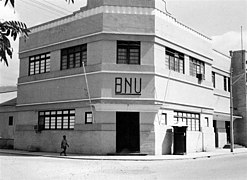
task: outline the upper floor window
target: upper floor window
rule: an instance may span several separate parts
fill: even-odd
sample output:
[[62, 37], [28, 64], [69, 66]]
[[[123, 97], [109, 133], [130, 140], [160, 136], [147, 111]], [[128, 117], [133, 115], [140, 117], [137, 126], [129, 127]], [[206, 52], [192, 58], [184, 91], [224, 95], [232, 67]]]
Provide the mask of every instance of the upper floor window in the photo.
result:
[[160, 123], [164, 125], [167, 125], [167, 113], [163, 113], [162, 112], [161, 117]]
[[82, 64], [86, 65], [87, 61], [87, 44], [84, 44], [82, 45], [71, 47], [64, 49], [61, 50], [61, 70], [74, 68], [81, 67], [82, 67]]
[[205, 77], [205, 64], [204, 62], [191, 57], [190, 58], [190, 75], [193, 76], [197, 77], [197, 75], [202, 74], [203, 80]]
[[39, 114], [39, 121], [38, 123], [40, 127], [41, 125], [41, 129], [48, 130], [72, 130], [74, 129], [75, 119], [75, 110], [73, 109], [69, 109], [71, 110], [60, 110], [44, 111], [40, 111]]
[[228, 92], [231, 92], [231, 80], [229, 76], [228, 79]]
[[216, 86], [215, 81], [216, 83], [215, 78], [215, 72], [212, 72], [212, 81], [214, 89]]
[[166, 65], [168, 69], [172, 70], [177, 72], [184, 73], [184, 54], [181, 53], [169, 48], [166, 48]]
[[140, 48], [141, 46], [139, 41], [117, 41], [117, 64], [140, 64]]
[[46, 53], [42, 54], [29, 57], [29, 75], [32, 75], [45, 73], [50, 72], [50, 53]]
[[230, 92], [230, 78], [225, 76], [224, 77], [224, 90]]
[[224, 76], [224, 90], [227, 91], [227, 78], [228, 77]]
[[200, 115], [196, 113], [183, 112], [179, 112], [175, 111], [174, 120], [174, 122], [175, 124], [180, 123], [184, 123], [188, 126], [187, 130], [190, 131], [200, 131]]

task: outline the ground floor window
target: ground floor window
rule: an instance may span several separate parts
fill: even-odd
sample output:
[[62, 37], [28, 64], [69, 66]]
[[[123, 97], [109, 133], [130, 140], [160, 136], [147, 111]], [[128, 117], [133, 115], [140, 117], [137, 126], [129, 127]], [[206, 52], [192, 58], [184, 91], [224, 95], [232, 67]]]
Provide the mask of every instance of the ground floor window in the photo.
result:
[[73, 109], [69, 109], [71, 110], [58, 110], [44, 111], [40, 111], [39, 114], [39, 126], [41, 126], [41, 129], [46, 130], [70, 130], [74, 129], [75, 119], [75, 110]]
[[13, 116], [9, 116], [9, 126], [13, 126]]
[[176, 124], [179, 123], [186, 123], [186, 124], [188, 127], [188, 131], [200, 131], [200, 115], [196, 113], [182, 112], [175, 111], [174, 119], [174, 123]]
[[93, 122], [93, 116], [92, 112], [86, 112], [85, 115], [85, 124], [92, 124]]

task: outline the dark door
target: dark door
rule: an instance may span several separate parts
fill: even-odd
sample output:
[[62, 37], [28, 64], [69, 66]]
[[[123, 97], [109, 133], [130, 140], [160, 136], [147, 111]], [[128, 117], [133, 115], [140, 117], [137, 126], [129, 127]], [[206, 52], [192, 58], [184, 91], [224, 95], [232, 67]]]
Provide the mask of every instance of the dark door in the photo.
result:
[[177, 155], [181, 155], [186, 154], [186, 133], [187, 127], [173, 127], [174, 129], [174, 154]]
[[116, 115], [116, 149], [117, 153], [123, 152], [127, 153], [132, 152], [140, 152], [140, 138], [139, 119], [139, 112], [117, 112]]
[[218, 138], [217, 125], [217, 121], [215, 120], [213, 120], [213, 124], [215, 136], [215, 146], [217, 149], [218, 145]]
[[232, 142], [230, 140], [230, 122], [229, 121], [225, 121], [225, 126], [227, 137], [227, 143], [228, 143]]

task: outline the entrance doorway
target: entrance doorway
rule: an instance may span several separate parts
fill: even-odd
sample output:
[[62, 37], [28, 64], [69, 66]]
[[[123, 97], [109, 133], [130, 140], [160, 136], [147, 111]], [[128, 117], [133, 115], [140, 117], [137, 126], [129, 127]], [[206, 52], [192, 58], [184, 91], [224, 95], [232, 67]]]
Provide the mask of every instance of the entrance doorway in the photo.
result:
[[225, 126], [227, 137], [227, 143], [229, 144], [231, 142], [230, 137], [230, 122], [229, 121], [225, 121]]
[[116, 115], [116, 152], [119, 153], [129, 153], [140, 152], [140, 131], [139, 116], [139, 112], [117, 112]]
[[213, 120], [213, 125], [215, 136], [215, 147], [218, 148], [218, 136], [217, 125], [217, 121], [215, 120]]
[[186, 154], [186, 136], [187, 126], [180, 126], [182, 127], [177, 126], [173, 126], [174, 130], [174, 153], [172, 154], [177, 155], [182, 155]]

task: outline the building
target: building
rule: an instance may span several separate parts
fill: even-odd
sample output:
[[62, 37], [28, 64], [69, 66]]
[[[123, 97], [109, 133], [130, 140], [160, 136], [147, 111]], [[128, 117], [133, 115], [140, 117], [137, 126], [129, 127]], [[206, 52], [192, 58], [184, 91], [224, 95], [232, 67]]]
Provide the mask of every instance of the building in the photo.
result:
[[[30, 149], [55, 152], [60, 151], [60, 142], [63, 135], [67, 135], [70, 145], [69, 151], [74, 153], [97, 154], [136, 152], [151, 154], [172, 154], [183, 144], [183, 152], [211, 151], [218, 147], [223, 147], [229, 140], [228, 136], [229, 108], [229, 81], [230, 57], [212, 49], [211, 39], [178, 21], [166, 12], [164, 0], [134, 0], [130, 1], [120, 0], [116, 1], [106, 0], [89, 0], [87, 6], [69, 16], [33, 27], [27, 41], [20, 37], [20, 76], [18, 80], [18, 91], [16, 108], [18, 112], [15, 129], [14, 145], [15, 149]], [[182, 128], [186, 129], [181, 134]]]
[[15, 121], [17, 118], [16, 102], [16, 98], [13, 99], [8, 101], [0, 104], [0, 120], [1, 124], [0, 129], [0, 148], [8, 148], [12, 149], [14, 147], [14, 143], [15, 125]]
[[246, 114], [247, 110], [246, 97], [246, 72], [247, 52], [244, 50], [239, 51], [231, 52], [232, 60], [233, 83], [233, 105], [234, 109], [233, 110], [235, 115], [238, 115], [242, 117], [241, 119], [236, 119], [234, 122], [234, 143], [242, 145], [247, 146], [247, 121]]

